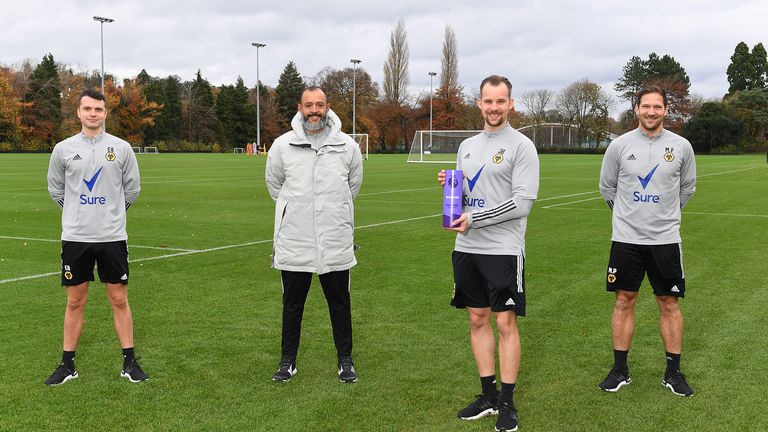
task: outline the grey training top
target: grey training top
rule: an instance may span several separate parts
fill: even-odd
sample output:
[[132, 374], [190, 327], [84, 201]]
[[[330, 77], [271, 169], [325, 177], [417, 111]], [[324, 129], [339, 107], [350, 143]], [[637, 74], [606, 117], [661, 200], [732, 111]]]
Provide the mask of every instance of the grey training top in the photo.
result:
[[664, 128], [661, 133], [651, 138], [639, 128], [619, 137], [610, 144], [603, 159], [599, 185], [601, 194], [612, 208], [612, 240], [625, 243], [649, 245], [680, 243], [681, 208], [695, 191], [696, 171], [694, 152], [688, 140]]
[[455, 251], [469, 253], [495, 255], [524, 255], [527, 216], [538, 193], [539, 181], [539, 163], [534, 143], [524, 135], [508, 125], [495, 132], [483, 132], [462, 142], [458, 151], [456, 168], [462, 170], [465, 177], [463, 185], [463, 211], [468, 214], [469, 228], [465, 234], [456, 235]]
[[140, 176], [136, 158], [129, 143], [107, 133], [103, 133], [91, 139], [81, 133], [57, 143], [52, 153], [47, 174], [49, 195], [62, 207], [62, 240], [93, 243], [127, 240], [126, 223], [126, 210], [138, 197], [140, 190]]

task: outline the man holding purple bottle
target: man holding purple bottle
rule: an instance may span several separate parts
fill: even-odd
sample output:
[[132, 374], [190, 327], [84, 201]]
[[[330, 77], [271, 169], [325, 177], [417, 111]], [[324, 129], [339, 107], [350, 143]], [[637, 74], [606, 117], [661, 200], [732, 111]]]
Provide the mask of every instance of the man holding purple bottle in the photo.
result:
[[[517, 316], [525, 316], [524, 261], [527, 217], [537, 196], [539, 181], [539, 165], [536, 150], [532, 141], [509, 125], [508, 116], [515, 104], [511, 96], [512, 85], [507, 78], [493, 75], [483, 80], [480, 87], [481, 95], [477, 102], [485, 122], [483, 132], [462, 142], [457, 155], [456, 170], [440, 171], [437, 179], [444, 187], [444, 227], [458, 233], [452, 257], [454, 278], [453, 306], [467, 309], [470, 323], [470, 341], [480, 377], [482, 394], [457, 414], [463, 420], [473, 420], [498, 413], [495, 431], [516, 431], [518, 422], [513, 397], [520, 361], [520, 339], [517, 326]], [[495, 317], [499, 338], [499, 363], [501, 392], [496, 387], [495, 356], [495, 340], [490, 317]], [[451, 208], [457, 194], [461, 196], [461, 212], [453, 212]], [[458, 184], [462, 194], [450, 191], [452, 184]]]

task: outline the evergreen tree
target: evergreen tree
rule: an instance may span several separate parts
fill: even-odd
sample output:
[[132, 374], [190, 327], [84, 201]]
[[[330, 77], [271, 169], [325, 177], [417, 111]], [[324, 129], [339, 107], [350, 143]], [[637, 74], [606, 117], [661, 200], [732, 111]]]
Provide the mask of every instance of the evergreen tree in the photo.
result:
[[752, 48], [751, 59], [753, 69], [755, 84], [754, 89], [768, 88], [768, 54], [762, 43], [759, 43]]
[[30, 76], [29, 86], [24, 98], [24, 102], [32, 103], [30, 109], [25, 112], [22, 123], [33, 130], [34, 136], [48, 143], [53, 143], [60, 138], [61, 118], [61, 90], [57, 66], [51, 53], [43, 57], [42, 62], [35, 68]]
[[748, 46], [743, 41], [736, 45], [734, 53], [731, 57], [731, 63], [727, 69], [727, 77], [730, 85], [728, 90], [729, 94], [750, 88], [752, 84], [751, 57]]
[[165, 140], [176, 140], [182, 138], [182, 126], [183, 122], [182, 111], [182, 86], [179, 77], [171, 75], [164, 80], [163, 87], [163, 109], [157, 120], [158, 127], [160, 132], [158, 138]]
[[686, 135], [696, 152], [711, 152], [720, 147], [736, 143], [738, 139], [738, 122], [728, 112], [724, 104], [720, 102], [706, 102], [701, 107], [697, 113], [691, 118], [686, 127]]
[[[691, 110], [689, 90], [690, 86], [690, 80], [684, 68], [670, 55], [659, 56], [655, 53], [651, 53], [646, 61], [634, 55], [624, 67], [622, 75], [615, 84], [614, 89], [619, 92], [622, 99], [629, 101], [634, 105], [637, 92], [646, 85], [656, 85], [664, 89], [667, 94], [669, 114], [669, 118], [666, 125], [674, 130], [680, 131], [683, 122], [690, 114]], [[630, 110], [632, 117], [634, 119], [634, 111]]]
[[[142, 94], [147, 101], [156, 103], [159, 106], [163, 107], [164, 101], [163, 85], [161, 80], [151, 76], [143, 69], [136, 78], [135, 82], [141, 86]], [[161, 129], [156, 119], [153, 125], [146, 125], [144, 128], [144, 143], [152, 143], [160, 139]], [[160, 108], [160, 112], [162, 113], [163, 108]]]
[[278, 84], [276, 88], [276, 101], [281, 123], [283, 128], [289, 127], [290, 122], [297, 110], [297, 106], [300, 101], [301, 94], [305, 88], [305, 84], [296, 67], [293, 61], [290, 61], [285, 67], [279, 78]]
[[244, 147], [246, 143], [254, 141], [256, 133], [256, 108], [248, 101], [248, 90], [244, 84], [243, 79], [239, 77], [235, 86], [223, 86], [218, 96], [216, 107], [216, 111], [218, 118], [222, 125], [226, 137], [230, 147]]

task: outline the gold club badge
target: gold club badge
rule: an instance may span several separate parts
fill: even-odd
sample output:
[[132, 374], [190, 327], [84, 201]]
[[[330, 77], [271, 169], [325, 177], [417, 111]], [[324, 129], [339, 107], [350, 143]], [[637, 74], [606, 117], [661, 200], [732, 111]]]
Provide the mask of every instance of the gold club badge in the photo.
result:
[[675, 158], [674, 154], [671, 152], [666, 152], [663, 157], [665, 161], [670, 162], [672, 162]]
[[502, 148], [492, 157], [492, 161], [497, 164], [501, 163], [504, 160], [503, 155], [505, 151], [506, 150]]
[[616, 276], [613, 274], [609, 274], [607, 278], [608, 282], [610, 283], [614, 283], [616, 280]]
[[116, 158], [116, 156], [114, 152], [114, 148], [112, 147], [108, 147], [107, 152], [105, 156], [107, 160], [111, 162], [115, 160]]
[[66, 271], [64, 274], [64, 278], [68, 280], [71, 280], [73, 277], [72, 273], [70, 271]]

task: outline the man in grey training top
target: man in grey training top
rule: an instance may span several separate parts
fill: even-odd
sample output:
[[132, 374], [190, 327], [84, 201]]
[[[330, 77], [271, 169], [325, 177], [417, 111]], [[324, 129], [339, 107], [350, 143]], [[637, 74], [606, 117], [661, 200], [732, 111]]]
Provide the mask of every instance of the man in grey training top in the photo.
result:
[[[452, 230], [458, 232], [452, 257], [454, 277], [454, 293], [451, 304], [458, 308], [467, 308], [470, 325], [470, 341], [480, 377], [482, 392], [475, 400], [457, 414], [460, 419], [473, 420], [497, 413], [495, 431], [516, 431], [518, 422], [513, 396], [519, 368], [521, 349], [516, 317], [525, 315], [524, 264], [527, 217], [537, 196], [539, 184], [539, 164], [536, 150], [532, 141], [511, 127], [506, 119], [515, 105], [511, 95], [512, 86], [507, 78], [493, 75], [481, 81], [481, 95], [477, 103], [485, 122], [483, 132], [462, 142], [458, 151], [456, 168], [463, 170], [465, 177], [463, 184], [463, 213], [453, 224]], [[493, 314], [499, 336], [499, 364], [501, 383], [501, 393], [497, 389], [495, 367], [495, 343], [491, 320]], [[441, 184], [445, 184], [445, 172], [441, 171], [437, 178]]]
[[291, 122], [292, 130], [276, 138], [268, 153], [265, 178], [269, 194], [276, 201], [272, 266], [281, 271], [282, 293], [282, 325], [281, 360], [272, 380], [280, 382], [290, 381], [297, 371], [296, 364], [304, 307], [314, 272], [317, 274], [328, 304], [334, 341], [338, 357], [338, 378], [345, 383], [354, 383], [358, 378], [352, 358], [352, 331], [350, 285], [350, 270], [356, 263], [353, 240], [354, 228], [354, 200], [362, 184], [362, 159], [359, 145], [348, 135], [342, 132], [340, 119], [329, 107], [325, 93], [320, 87], [312, 86], [303, 91], [297, 112]]
[[75, 352], [84, 323], [84, 308], [88, 298], [89, 281], [94, 281], [94, 263], [97, 263], [99, 278], [106, 286], [106, 292], [113, 311], [115, 328], [123, 353], [123, 368], [121, 375], [133, 383], [149, 379], [137, 363], [134, 353], [132, 314], [128, 303], [127, 288], [129, 274], [126, 223], [126, 210], [138, 197], [140, 190], [140, 178], [137, 162], [130, 143], [102, 131], [107, 114], [104, 95], [94, 90], [82, 91], [77, 102], [77, 114], [83, 127], [80, 133], [57, 144], [52, 152], [48, 172], [48, 190], [52, 199], [62, 207], [62, 223], [61, 282], [68, 292], [64, 321], [63, 353], [61, 363], [45, 383], [49, 385], [57, 385], [78, 377], [74, 362]]
[[612, 243], [606, 278], [607, 291], [615, 292], [616, 300], [611, 322], [614, 353], [614, 366], [598, 387], [604, 391], [615, 392], [631, 382], [627, 361], [627, 357], [634, 332], [634, 309], [642, 279], [647, 275], [660, 311], [660, 332], [666, 352], [666, 371], [661, 383], [675, 394], [689, 397], [694, 393], [680, 370], [683, 330], [683, 318], [677, 301], [685, 295], [685, 279], [680, 231], [681, 209], [695, 192], [696, 170], [693, 149], [687, 140], [663, 128], [663, 119], [667, 112], [667, 98], [663, 89], [649, 85], [638, 92], [634, 109], [639, 120], [639, 127], [619, 137], [610, 144], [604, 156], [600, 178], [600, 192], [612, 210]]

